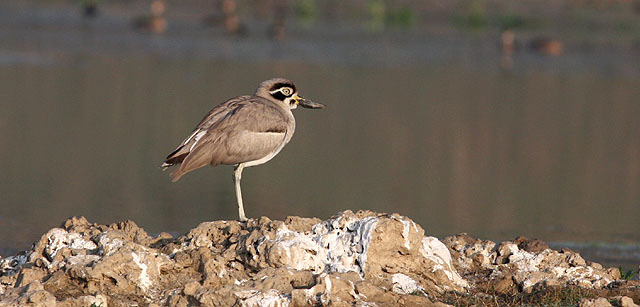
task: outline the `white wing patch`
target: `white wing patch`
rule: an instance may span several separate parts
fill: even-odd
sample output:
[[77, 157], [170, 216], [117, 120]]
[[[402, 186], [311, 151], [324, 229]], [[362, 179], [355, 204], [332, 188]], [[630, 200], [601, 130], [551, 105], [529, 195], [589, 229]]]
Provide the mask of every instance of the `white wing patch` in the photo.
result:
[[200, 133], [200, 129], [196, 129], [188, 138], [184, 140], [182, 144], [183, 146], [187, 144], [199, 131]]
[[[206, 131], [202, 131], [198, 130], [198, 131], [194, 136], [194, 142], [189, 149], [190, 153], [197, 144], [204, 134], [206, 134]], [[191, 137], [188, 138], [191, 139]]]

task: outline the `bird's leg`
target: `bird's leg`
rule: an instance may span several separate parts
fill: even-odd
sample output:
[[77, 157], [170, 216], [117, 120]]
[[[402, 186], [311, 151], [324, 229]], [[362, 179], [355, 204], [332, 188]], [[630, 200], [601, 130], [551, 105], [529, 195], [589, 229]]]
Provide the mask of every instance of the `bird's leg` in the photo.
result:
[[243, 164], [239, 164], [234, 168], [233, 179], [234, 177], [235, 188], [238, 206], [239, 216], [239, 220], [245, 222], [243, 221], [247, 221], [247, 219], [245, 215], [243, 207], [243, 203], [240, 184], [241, 180], [242, 172], [244, 165]]

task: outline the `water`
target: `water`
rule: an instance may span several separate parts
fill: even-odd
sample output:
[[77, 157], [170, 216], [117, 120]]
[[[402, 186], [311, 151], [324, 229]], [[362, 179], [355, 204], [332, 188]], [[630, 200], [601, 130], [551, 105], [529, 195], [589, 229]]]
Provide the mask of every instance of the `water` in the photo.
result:
[[393, 31], [374, 37], [361, 37], [346, 31], [325, 41], [304, 37], [279, 45], [259, 38], [239, 40], [198, 30], [186, 37], [180, 29], [161, 38], [112, 27], [93, 26], [79, 32], [74, 23], [60, 33], [41, 28], [1, 32], [4, 43], [0, 51], [0, 190], [2, 206], [0, 217], [0, 253], [7, 254], [22, 249], [69, 216], [82, 215], [99, 224], [131, 219], [150, 232], [181, 233], [204, 221], [238, 217], [230, 166], [196, 170], [174, 184], [158, 166], [210, 108], [228, 98], [253, 92], [260, 81], [280, 75], [296, 81], [302, 95], [329, 106], [324, 110], [296, 110], [297, 128], [293, 139], [276, 158], [264, 165], [244, 171], [243, 193], [247, 216], [281, 219], [288, 215], [328, 217], [339, 211], [364, 209], [408, 215], [436, 237], [465, 232], [475, 237], [502, 240], [521, 235], [550, 241], [623, 243], [637, 246], [640, 242], [640, 77], [632, 57], [576, 53], [558, 59], [518, 54], [513, 70], [501, 70], [499, 53], [481, 37], [445, 39], [438, 37], [416, 40], [422, 33], [396, 35]]

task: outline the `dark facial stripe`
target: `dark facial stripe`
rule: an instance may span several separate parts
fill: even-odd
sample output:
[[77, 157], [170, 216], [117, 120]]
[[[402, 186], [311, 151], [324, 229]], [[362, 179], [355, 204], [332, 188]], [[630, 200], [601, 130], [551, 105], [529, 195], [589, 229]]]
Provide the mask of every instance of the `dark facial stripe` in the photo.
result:
[[271, 96], [278, 100], [283, 101], [289, 96], [286, 96], [279, 91], [274, 93], [270, 94], [273, 95]]
[[283, 87], [289, 87], [293, 89], [293, 92], [296, 92], [296, 88], [294, 84], [290, 83], [276, 83], [271, 87], [269, 91], [273, 91]]

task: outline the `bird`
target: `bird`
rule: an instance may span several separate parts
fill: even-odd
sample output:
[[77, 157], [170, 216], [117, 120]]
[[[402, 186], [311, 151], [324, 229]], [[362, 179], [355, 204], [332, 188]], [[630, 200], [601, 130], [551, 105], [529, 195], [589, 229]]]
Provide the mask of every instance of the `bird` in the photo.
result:
[[237, 0], [223, 0], [218, 2], [219, 14], [206, 15], [203, 19], [205, 26], [215, 26], [222, 25], [227, 32], [227, 33], [242, 37], [246, 36], [248, 33], [248, 29], [245, 23], [243, 23], [238, 15], [237, 10]]
[[155, 0], [151, 3], [150, 7], [151, 15], [144, 15], [135, 17], [132, 21], [132, 26], [136, 29], [141, 30], [148, 31], [155, 34], [161, 34], [165, 32], [167, 28], [167, 23], [166, 19], [164, 15], [166, 10], [166, 6], [164, 0]]
[[88, 18], [92, 18], [97, 17], [99, 11], [98, 8], [98, 1], [100, 0], [82, 0], [80, 3], [84, 17]]
[[529, 44], [529, 48], [533, 51], [539, 54], [544, 55], [557, 56], [561, 55], [564, 51], [564, 47], [563, 43], [559, 40], [551, 37], [539, 36], [541, 37], [536, 37], [531, 40]]
[[187, 173], [207, 165], [234, 165], [233, 177], [238, 207], [239, 220], [244, 222], [248, 220], [245, 215], [240, 184], [243, 168], [265, 164], [279, 153], [291, 139], [295, 130], [295, 119], [291, 111], [299, 106], [312, 109], [324, 109], [325, 105], [317, 103], [298, 95], [297, 89], [292, 81], [282, 78], [273, 78], [260, 83], [254, 94], [232, 98], [216, 106], [208, 112], [192, 132], [166, 158], [160, 167], [164, 170], [172, 166], [178, 167], [170, 175], [174, 183]]

